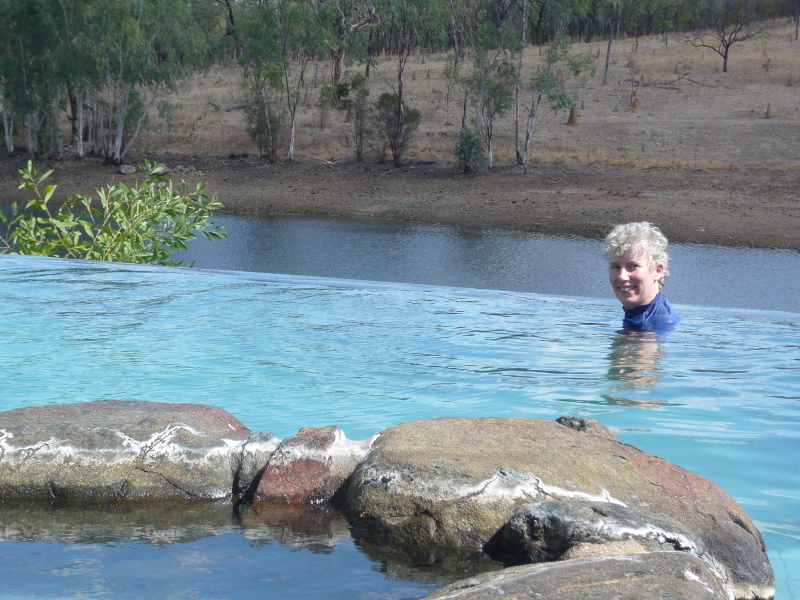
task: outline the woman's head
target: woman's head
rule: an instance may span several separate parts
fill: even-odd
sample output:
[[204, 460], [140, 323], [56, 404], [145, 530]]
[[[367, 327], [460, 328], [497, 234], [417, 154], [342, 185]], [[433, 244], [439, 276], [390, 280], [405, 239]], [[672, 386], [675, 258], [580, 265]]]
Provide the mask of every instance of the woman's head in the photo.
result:
[[636, 222], [616, 226], [606, 238], [604, 245], [604, 253], [609, 262], [609, 277], [616, 296], [627, 309], [649, 303], [653, 300], [669, 275], [668, 269], [667, 240], [658, 228], [647, 222]]

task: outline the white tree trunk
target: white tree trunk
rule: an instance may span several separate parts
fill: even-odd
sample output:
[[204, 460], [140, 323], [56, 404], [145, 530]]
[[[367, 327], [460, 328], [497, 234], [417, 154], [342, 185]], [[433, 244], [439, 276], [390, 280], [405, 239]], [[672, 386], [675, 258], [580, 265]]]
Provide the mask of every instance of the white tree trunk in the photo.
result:
[[2, 92], [2, 87], [0, 87], [0, 96], [3, 100], [3, 119], [5, 142], [9, 155], [13, 154], [15, 149], [13, 136], [14, 130], [14, 115], [13, 111], [8, 110]]
[[83, 93], [83, 89], [79, 88], [76, 93], [77, 99], [77, 149], [78, 156], [82, 158], [84, 155], [84, 149], [83, 130], [84, 126]]
[[538, 111], [542, 101], [542, 96], [540, 93], [530, 107], [527, 122], [525, 141], [523, 145], [522, 161], [526, 173], [529, 163], [529, 148], [533, 135]]

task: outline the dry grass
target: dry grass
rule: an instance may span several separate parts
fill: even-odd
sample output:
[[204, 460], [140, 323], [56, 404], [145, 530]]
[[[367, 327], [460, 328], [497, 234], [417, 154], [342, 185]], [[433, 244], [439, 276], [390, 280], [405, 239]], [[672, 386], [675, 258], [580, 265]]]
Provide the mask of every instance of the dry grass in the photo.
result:
[[[786, 170], [800, 169], [800, 44], [793, 41], [794, 25], [778, 22], [763, 38], [732, 47], [728, 73], [721, 73], [722, 59], [710, 50], [692, 48], [673, 36], [665, 42], [660, 36], [639, 39], [637, 50], [633, 39], [614, 42], [607, 86], [601, 86], [605, 44], [576, 44], [573, 51], [597, 57], [597, 76], [584, 75], [570, 84], [570, 91], [582, 106], [576, 127], [566, 127], [567, 113], [548, 118], [531, 145], [532, 161], [647, 167], [714, 169], [762, 168]], [[176, 105], [172, 132], [167, 132], [166, 122], [154, 113], [137, 146], [140, 150], [192, 154], [257, 154], [257, 149], [246, 133], [243, 110], [217, 110], [241, 102], [245, 96], [239, 66], [218, 66], [185, 82], [168, 100]], [[423, 112], [423, 120], [407, 159], [450, 164], [461, 120], [460, 91], [449, 90], [443, 74], [445, 55], [418, 54], [411, 59], [406, 71], [407, 103]], [[345, 123], [345, 113], [330, 111], [324, 131], [320, 126], [319, 87], [330, 78], [328, 63], [313, 64], [306, 76], [311, 106], [299, 108], [296, 150], [297, 157], [336, 157], [342, 160], [354, 159], [351, 125]], [[506, 115], [496, 123], [495, 165], [514, 164], [513, 114]], [[389, 89], [396, 74], [393, 60], [385, 56], [370, 76], [372, 98]], [[534, 72], [540, 60], [540, 48], [528, 48], [524, 61], [526, 77]], [[641, 103], [639, 112], [630, 111], [634, 89]], [[361, 71], [353, 65], [348, 75]], [[769, 104], [770, 119], [764, 118]]]

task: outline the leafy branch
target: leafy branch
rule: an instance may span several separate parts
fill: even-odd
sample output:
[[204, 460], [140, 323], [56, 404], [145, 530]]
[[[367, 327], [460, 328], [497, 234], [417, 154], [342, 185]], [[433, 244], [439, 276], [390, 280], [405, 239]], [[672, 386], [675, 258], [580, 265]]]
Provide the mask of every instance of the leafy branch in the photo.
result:
[[183, 262], [171, 262], [171, 255], [175, 250], [186, 249], [186, 242], [196, 239], [197, 232], [210, 240], [228, 237], [222, 226], [212, 226], [212, 212], [223, 208], [216, 195], [210, 196], [205, 192], [206, 184], [200, 183], [191, 194], [183, 181], [177, 191], [170, 180], [164, 176], [164, 168], [146, 161], [140, 168], [147, 178], [131, 187], [123, 184], [98, 189], [98, 202], [90, 197], [72, 193], [56, 210], [51, 202], [57, 185], [43, 185], [53, 170], [40, 175], [30, 160], [27, 167], [20, 170], [22, 177], [20, 188], [33, 192], [35, 196], [21, 210], [17, 203], [12, 204], [10, 215], [0, 212], [0, 220], [6, 225], [7, 233], [0, 236], [0, 253], [9, 253], [120, 262], [146, 263], [180, 267]]

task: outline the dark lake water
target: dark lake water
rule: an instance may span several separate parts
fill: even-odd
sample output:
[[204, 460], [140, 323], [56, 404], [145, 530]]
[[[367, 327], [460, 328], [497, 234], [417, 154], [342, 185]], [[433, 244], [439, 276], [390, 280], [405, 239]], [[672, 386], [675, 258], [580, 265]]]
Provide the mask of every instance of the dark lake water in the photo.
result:
[[[575, 296], [613, 298], [599, 240], [570, 236], [553, 236], [531, 233], [379, 220], [331, 219], [283, 216], [261, 219], [226, 216], [217, 219], [228, 231], [229, 239], [210, 242], [200, 239], [178, 257], [199, 268], [247, 271], [516, 291]], [[800, 312], [800, 253], [795, 251], [728, 247], [691, 244], [670, 244], [671, 274], [664, 291], [671, 303]]]

